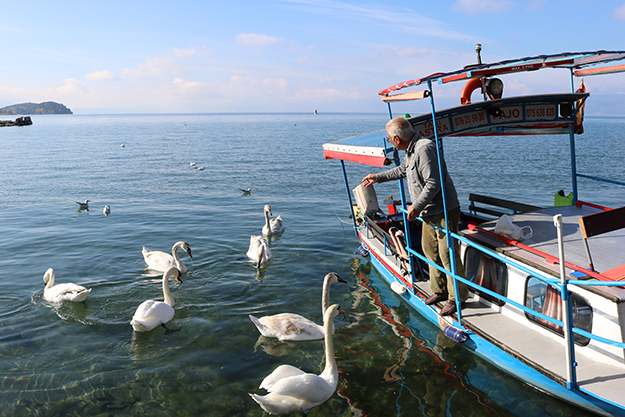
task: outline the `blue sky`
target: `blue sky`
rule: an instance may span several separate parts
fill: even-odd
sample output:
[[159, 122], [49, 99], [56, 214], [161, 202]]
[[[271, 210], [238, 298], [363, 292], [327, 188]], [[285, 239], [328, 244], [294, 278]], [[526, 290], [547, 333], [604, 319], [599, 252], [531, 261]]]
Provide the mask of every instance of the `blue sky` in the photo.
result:
[[[454, 70], [476, 62], [475, 43], [483, 44], [482, 59], [486, 62], [543, 54], [601, 49], [625, 50], [625, 0], [560, 0], [350, 1], [317, 0], [213, 1], [95, 1], [58, 1], [2, 2], [0, 78], [0, 107], [23, 102], [57, 101], [67, 105], [77, 114], [110, 113], [299, 112], [386, 111], [376, 92], [399, 82], [437, 72]], [[617, 105], [625, 110], [625, 73], [584, 80], [591, 94], [587, 113], [610, 113]], [[563, 70], [543, 70], [539, 76], [516, 75], [505, 78], [504, 95], [570, 91], [569, 75]], [[457, 105], [461, 84], [436, 94], [443, 104]]]

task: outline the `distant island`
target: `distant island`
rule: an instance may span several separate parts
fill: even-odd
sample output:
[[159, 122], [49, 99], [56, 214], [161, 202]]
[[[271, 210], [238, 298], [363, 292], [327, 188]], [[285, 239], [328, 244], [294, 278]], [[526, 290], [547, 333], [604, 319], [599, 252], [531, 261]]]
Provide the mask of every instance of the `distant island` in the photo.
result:
[[38, 103], [27, 103], [17, 104], [0, 108], [0, 115], [28, 115], [51, 114], [73, 114], [71, 110], [64, 105], [51, 101]]

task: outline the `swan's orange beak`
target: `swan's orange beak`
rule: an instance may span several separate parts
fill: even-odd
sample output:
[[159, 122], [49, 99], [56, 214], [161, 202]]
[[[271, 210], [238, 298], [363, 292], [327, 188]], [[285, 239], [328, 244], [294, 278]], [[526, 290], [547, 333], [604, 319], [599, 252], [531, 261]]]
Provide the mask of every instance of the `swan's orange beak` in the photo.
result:
[[181, 273], [179, 271], [177, 277], [178, 282], [183, 283], [183, 281], [181, 277]]

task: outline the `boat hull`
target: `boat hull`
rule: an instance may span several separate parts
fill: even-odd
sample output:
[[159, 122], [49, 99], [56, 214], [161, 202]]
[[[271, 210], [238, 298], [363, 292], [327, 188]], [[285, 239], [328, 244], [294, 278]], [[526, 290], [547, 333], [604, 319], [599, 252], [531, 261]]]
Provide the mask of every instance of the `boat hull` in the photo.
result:
[[[569, 389], [509, 354], [494, 344], [472, 332], [465, 332], [467, 339], [461, 344], [467, 349], [494, 366], [514, 377], [539, 390], [581, 408], [599, 415], [608, 416], [625, 416], [625, 410], [618, 405], [609, 403], [577, 389]], [[421, 293], [418, 287], [414, 287], [404, 279], [393, 258], [384, 254], [380, 249], [375, 238], [368, 237], [361, 230], [358, 235], [362, 245], [368, 252], [372, 265], [389, 286], [399, 282], [408, 289], [400, 294], [403, 301], [433, 324], [442, 330], [446, 327], [452, 325], [451, 320], [442, 318], [435, 310], [425, 304], [427, 294]]]

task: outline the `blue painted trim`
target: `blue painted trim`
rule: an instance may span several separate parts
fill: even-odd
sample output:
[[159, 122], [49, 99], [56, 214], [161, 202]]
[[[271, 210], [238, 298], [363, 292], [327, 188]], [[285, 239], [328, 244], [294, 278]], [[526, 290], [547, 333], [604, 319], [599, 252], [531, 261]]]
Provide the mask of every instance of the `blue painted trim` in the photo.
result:
[[358, 227], [356, 221], [355, 215], [353, 212], [353, 205], [346, 171], [344, 161], [340, 160], [345, 185], [348, 198], [349, 204], [350, 213], [353, 221], [354, 228], [357, 234], [357, 231]]
[[625, 186], [625, 182], [617, 181], [593, 176], [581, 174], [577, 173], [577, 177], [581, 177], [590, 179], [598, 181], [621, 185]]
[[[494, 366], [502, 370], [524, 382], [536, 388], [579, 407], [599, 414], [625, 417], [625, 409], [619, 405], [599, 398], [581, 389], [570, 389], [561, 385], [529, 366], [509, 355], [496, 346], [472, 332], [465, 330], [468, 339], [463, 346]], [[424, 300], [408, 290], [402, 298], [409, 303], [411, 307], [437, 327], [439, 316], [432, 307], [424, 305]], [[374, 252], [371, 252], [371, 260], [373, 265], [387, 283], [389, 285], [396, 280], [393, 273], [387, 269]]]

